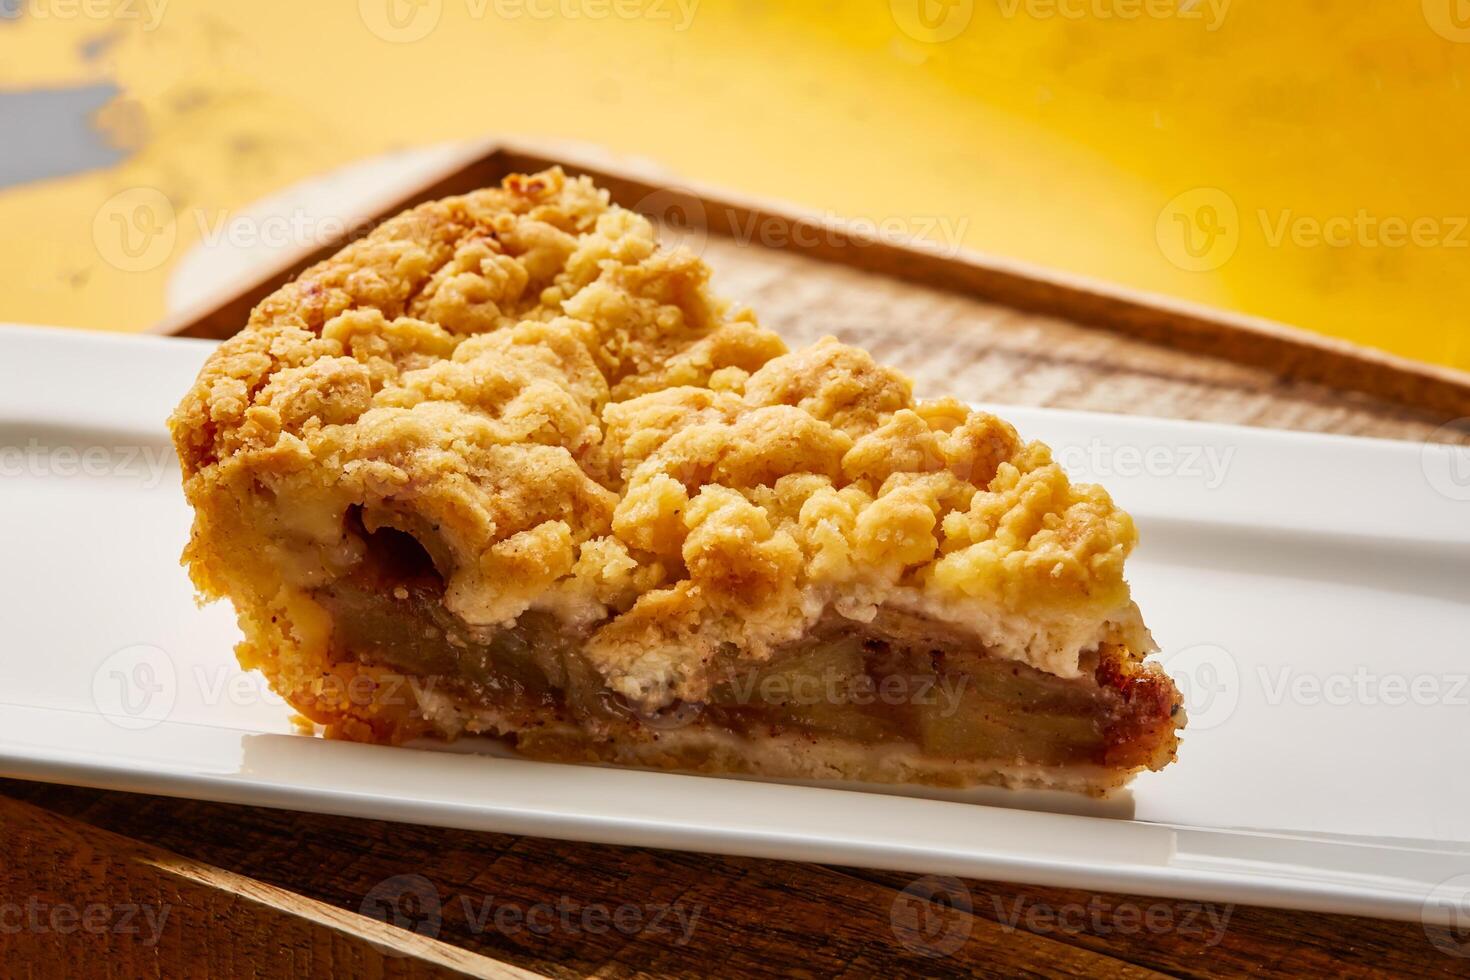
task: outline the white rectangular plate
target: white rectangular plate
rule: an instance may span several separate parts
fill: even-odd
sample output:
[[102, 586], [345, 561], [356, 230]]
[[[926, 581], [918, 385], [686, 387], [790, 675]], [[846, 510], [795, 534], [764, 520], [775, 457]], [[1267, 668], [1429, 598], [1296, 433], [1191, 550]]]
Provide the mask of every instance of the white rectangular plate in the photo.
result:
[[1470, 876], [1470, 779], [1463, 752], [1470, 706], [1470, 465], [1450, 448], [1071, 412], [1003, 409], [1026, 436], [1046, 439], [1075, 474], [1100, 479], [1139, 520], [1143, 543], [1130, 564], [1130, 579], [1193, 716], [1177, 764], [1137, 780], [1130, 795], [1104, 803], [1047, 793], [901, 794], [874, 788], [797, 785], [529, 762], [482, 744], [400, 749], [324, 741], [292, 733], [286, 707], [234, 665], [235, 626], [228, 607], [197, 608], [178, 557], [190, 524], [162, 422], [211, 348], [207, 343], [8, 327], [0, 329], [0, 588], [6, 613], [0, 649], [0, 775], [491, 831], [875, 867], [1411, 919], [1452, 915]]

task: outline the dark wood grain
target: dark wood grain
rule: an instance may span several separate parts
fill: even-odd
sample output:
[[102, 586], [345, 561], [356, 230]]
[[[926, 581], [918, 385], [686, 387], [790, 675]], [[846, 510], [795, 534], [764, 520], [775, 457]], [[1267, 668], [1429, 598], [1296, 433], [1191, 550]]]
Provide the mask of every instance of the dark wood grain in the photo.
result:
[[125, 836], [21, 802], [21, 792], [0, 799], [0, 976], [108, 976], [343, 975], [422, 977], [476, 975], [515, 980], [533, 980], [536, 975], [472, 952], [147, 843], [152, 834]]
[[[921, 900], [905, 890], [921, 879], [901, 874], [513, 837], [0, 780], [0, 794], [345, 912], [360, 912], [383, 883], [404, 875], [422, 876], [437, 894], [442, 913], [435, 936], [442, 943], [553, 977], [707, 975], [735, 977], [790, 973], [818, 976], [964, 976], [1225, 975], [1462, 976], [1470, 962], [1438, 951], [1418, 924], [977, 881], [961, 881], [957, 907], [928, 909], [929, 936], [907, 929]], [[639, 921], [596, 931], [587, 929], [581, 914], [593, 907], [642, 909]], [[571, 911], [528, 924], [517, 914], [496, 922], [494, 910], [525, 912], [534, 907]], [[651, 913], [666, 907], [675, 912], [654, 923]]]

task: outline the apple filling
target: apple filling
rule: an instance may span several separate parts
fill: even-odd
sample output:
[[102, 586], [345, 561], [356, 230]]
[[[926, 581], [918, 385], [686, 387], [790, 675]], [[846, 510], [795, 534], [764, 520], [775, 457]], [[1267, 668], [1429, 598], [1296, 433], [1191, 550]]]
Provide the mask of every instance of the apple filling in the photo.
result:
[[1121, 772], [1160, 767], [1172, 758], [1181, 711], [1169, 681], [1157, 668], [1136, 662], [1123, 647], [1103, 644], [1076, 678], [1059, 677], [992, 654], [971, 634], [913, 614], [883, 608], [869, 624], [829, 613], [801, 639], [784, 647], [763, 664], [727, 672], [703, 703], [676, 703], [650, 716], [610, 690], [580, 651], [587, 633], [570, 628], [551, 613], [529, 610], [508, 628], [468, 626], [443, 605], [444, 582], [435, 561], [414, 535], [381, 523], [370, 532], [351, 516], [368, 547], [366, 557], [350, 574], [314, 591], [313, 596], [333, 617], [333, 656], [398, 671], [424, 681], [461, 716], [484, 719], [466, 729], [508, 736], [524, 753], [538, 757], [625, 761], [628, 743], [663, 742], [656, 764], [700, 768], [712, 745], [786, 739], [908, 754], [934, 763], [983, 763], [992, 767], [1090, 767]]

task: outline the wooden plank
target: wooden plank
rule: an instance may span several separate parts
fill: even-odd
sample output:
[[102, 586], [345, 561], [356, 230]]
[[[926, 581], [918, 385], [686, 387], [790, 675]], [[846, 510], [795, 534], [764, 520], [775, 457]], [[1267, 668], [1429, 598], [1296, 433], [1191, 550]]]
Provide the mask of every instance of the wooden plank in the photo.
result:
[[1412, 439], [1428, 438], [1444, 419], [1436, 413], [1408, 408], [1305, 381], [1285, 379], [1268, 370], [1173, 351], [1113, 333], [1091, 329], [1057, 318], [1026, 314], [978, 299], [925, 288], [796, 255], [742, 247], [715, 237], [703, 248], [721, 291], [759, 310], [762, 321], [798, 346], [830, 333], [870, 350], [880, 360], [906, 370], [926, 395], [955, 394], [970, 400], [1127, 413], [1338, 433]]
[[97, 828], [5, 796], [0, 796], [0, 948], [5, 976], [119, 976], [311, 975], [340, 972], [347, 975], [420, 977], [469, 975], [509, 980], [533, 980], [534, 974], [384, 922]]
[[[1224, 906], [965, 880], [958, 909], [921, 905], [910, 875], [516, 837], [2, 781], [1, 792], [343, 909], [356, 910], [382, 882], [410, 873], [430, 881], [443, 909], [439, 940], [553, 976], [707, 974], [740, 977], [791, 971], [823, 976], [1164, 974], [1198, 976], [1266, 971], [1279, 975], [1462, 975], [1467, 962], [1436, 950], [1419, 925], [1240, 906]], [[677, 908], [681, 914], [652, 929], [646, 913], [634, 928], [591, 933], [577, 922], [534, 935], [517, 917], [497, 929], [492, 909], [554, 908], [570, 902], [574, 915], [593, 907]]]
[[[691, 854], [557, 842], [64, 788], [0, 784], [47, 806], [342, 908], [355, 909], [384, 882], [409, 873], [431, 882], [442, 910], [439, 940], [555, 976], [620, 977], [717, 973], [732, 977], [804, 972], [820, 976], [1013, 975], [1018, 968], [1054, 975], [1150, 975], [1106, 954], [1036, 935], [1012, 933], [970, 915], [939, 913], [935, 939], [904, 942], [893, 926], [894, 890], [824, 868]], [[630, 906], [641, 914], [625, 928], [587, 929], [580, 914], [590, 908], [608, 909], [610, 921]], [[550, 915], [539, 934], [526, 925], [532, 908], [554, 909], [569, 903], [574, 911], [570, 928]], [[653, 910], [675, 909], [655, 924]], [[516, 912], [496, 923], [500, 909]]]
[[[989, 882], [969, 882], [975, 915], [1012, 929], [1034, 928], [1042, 934], [1164, 973], [1181, 976], [1244, 975], [1254, 973], [1293, 976], [1381, 977], [1385, 974], [1426, 977], [1455, 977], [1470, 974], [1470, 962], [1435, 948], [1420, 924], [1278, 910], [1242, 905], [1161, 900], [1144, 896], [1109, 894]], [[909, 881], [908, 875], [862, 869], [849, 874], [902, 889]]]
[[1432, 412], [1444, 420], [1470, 416], [1470, 373], [1424, 364], [1262, 319], [1233, 314], [994, 257], [949, 251], [921, 241], [895, 243], [870, 235], [853, 223], [831, 220], [793, 206], [762, 201], [666, 178], [613, 160], [512, 143], [487, 143], [468, 152], [465, 158], [416, 185], [367, 204], [358, 226], [327, 246], [286, 255], [274, 271], [213, 302], [169, 318], [154, 328], [160, 333], [223, 338], [242, 327], [255, 303], [307, 266], [327, 256], [381, 220], [416, 203], [493, 184], [508, 172], [538, 170], [555, 164], [594, 177], [619, 203], [663, 217], [676, 212], [687, 216], [713, 236], [762, 252], [804, 256], [838, 268], [858, 270], [937, 292], [982, 300], [1010, 310], [1019, 329], [1035, 316], [1103, 330], [1165, 348], [1177, 355], [1204, 358], [1261, 369], [1284, 381], [1310, 382]]

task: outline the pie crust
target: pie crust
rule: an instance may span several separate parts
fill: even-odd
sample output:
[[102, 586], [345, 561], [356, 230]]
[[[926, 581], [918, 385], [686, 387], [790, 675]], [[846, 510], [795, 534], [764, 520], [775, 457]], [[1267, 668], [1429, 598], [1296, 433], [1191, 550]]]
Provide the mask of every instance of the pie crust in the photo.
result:
[[232, 600], [244, 635], [237, 656], [327, 735], [376, 742], [477, 733], [503, 736], [532, 757], [769, 776], [925, 783], [1051, 786], [1100, 793], [1172, 761], [1183, 716], [1177, 690], [1147, 654], [1155, 649], [1122, 574], [1136, 528], [1101, 487], [1071, 483], [1043, 444], [1022, 441], [1007, 422], [951, 398], [917, 401], [905, 376], [831, 337], [797, 352], [709, 290], [709, 268], [689, 251], [660, 249], [647, 219], [616, 206], [589, 181], [552, 170], [419, 207], [389, 221], [262, 301], [243, 330], [215, 351], [169, 421], [196, 521], [183, 558], [203, 598]]

